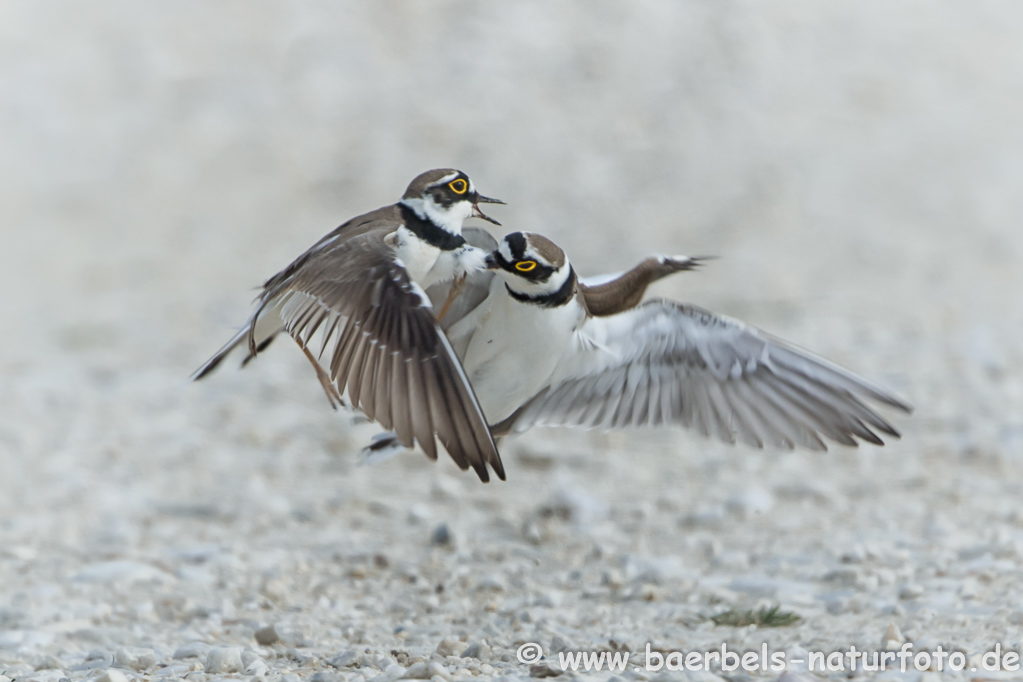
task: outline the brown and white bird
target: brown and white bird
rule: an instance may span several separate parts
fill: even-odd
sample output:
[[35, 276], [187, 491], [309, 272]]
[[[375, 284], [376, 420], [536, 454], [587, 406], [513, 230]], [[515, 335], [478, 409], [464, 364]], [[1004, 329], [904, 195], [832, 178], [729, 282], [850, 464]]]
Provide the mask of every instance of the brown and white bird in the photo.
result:
[[[460, 319], [444, 319], [448, 335], [471, 381], [495, 436], [524, 431], [534, 426], [577, 426], [609, 429], [664, 424], [682, 425], [731, 443], [738, 441], [756, 447], [826, 449], [825, 439], [855, 447], [858, 439], [882, 446], [881, 433], [898, 438], [898, 431], [871, 406], [872, 402], [907, 412], [912, 408], [898, 398], [849, 371], [739, 321], [667, 299], [640, 302], [649, 283], [671, 272], [692, 268], [695, 259], [658, 257], [649, 259], [623, 275], [601, 278], [599, 285], [580, 281], [562, 250], [542, 235], [518, 232], [507, 235], [492, 253], [488, 265], [496, 275], [488, 284], [479, 273], [466, 294], [478, 300], [469, 310], [456, 311]], [[384, 438], [369, 447], [384, 449]], [[480, 297], [479, 287], [487, 286], [486, 297]]]
[[[396, 439], [409, 448], [417, 443], [432, 460], [437, 458], [435, 435], [461, 469], [472, 467], [483, 482], [489, 480], [488, 464], [502, 480], [506, 476], [484, 414], [458, 358], [438, 323], [425, 288], [484, 268], [487, 252], [468, 244], [462, 235], [463, 221], [473, 216], [499, 224], [481, 212], [479, 203], [505, 203], [480, 195], [464, 172], [440, 168], [416, 176], [399, 202], [351, 219], [328, 234], [264, 284], [257, 308], [241, 331], [193, 375], [197, 381], [211, 372], [237, 347], [246, 349], [245, 365], [283, 331], [293, 337], [313, 365], [332, 404], [340, 404], [346, 392], [352, 407], [396, 433]], [[318, 357], [309, 348], [315, 333], [322, 334]], [[318, 361], [326, 353], [327, 367]]]

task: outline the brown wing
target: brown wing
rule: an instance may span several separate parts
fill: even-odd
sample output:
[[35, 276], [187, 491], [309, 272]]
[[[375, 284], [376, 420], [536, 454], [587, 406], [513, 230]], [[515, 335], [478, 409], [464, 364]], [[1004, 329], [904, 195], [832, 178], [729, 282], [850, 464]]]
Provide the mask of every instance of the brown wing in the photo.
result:
[[284, 328], [277, 309], [280, 298], [269, 293], [280, 291], [310, 260], [315, 260], [340, 239], [347, 239], [380, 228], [382, 223], [391, 222], [397, 227], [402, 221], [400, 211], [396, 205], [390, 205], [350, 219], [323, 237], [282, 270], [267, 280], [263, 286], [264, 291], [259, 298], [260, 306], [245, 324], [240, 332], [234, 337], [192, 375], [193, 380], [200, 380], [215, 370], [225, 358], [238, 348], [247, 346], [248, 352], [241, 365], [246, 365], [268, 346]]
[[665, 277], [678, 272], [694, 270], [708, 260], [706, 257], [666, 256], [654, 256], [646, 259], [630, 270], [599, 283], [584, 279], [580, 281], [578, 287], [588, 313], [593, 316], [610, 316], [630, 310], [639, 305], [649, 285]]
[[301, 266], [287, 269], [269, 281], [259, 308], [277, 307], [286, 331], [305, 347], [319, 331], [322, 338], [321, 358], [325, 353], [329, 360], [329, 374], [341, 394], [347, 390], [351, 404], [388, 429], [394, 429], [401, 443], [411, 448], [417, 441], [431, 459], [436, 459], [435, 434], [461, 469], [472, 466], [482, 481], [489, 481], [488, 463], [502, 481], [505, 477], [501, 460], [482, 411], [460, 363], [436, 321], [429, 299], [382, 240], [390, 230], [390, 224], [373, 229], [368, 225], [359, 234], [321, 243], [303, 255]]

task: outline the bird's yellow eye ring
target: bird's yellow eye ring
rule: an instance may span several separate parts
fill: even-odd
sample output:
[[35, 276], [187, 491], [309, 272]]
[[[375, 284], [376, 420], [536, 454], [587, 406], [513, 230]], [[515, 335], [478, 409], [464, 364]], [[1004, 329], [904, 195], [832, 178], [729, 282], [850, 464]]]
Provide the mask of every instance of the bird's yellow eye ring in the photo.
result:
[[526, 260], [515, 263], [515, 267], [518, 271], [523, 272], [529, 272], [536, 268], [538, 262], [531, 260]]
[[465, 194], [468, 188], [467, 180], [460, 178], [454, 180], [449, 183], [449, 188], [455, 193], [460, 195]]

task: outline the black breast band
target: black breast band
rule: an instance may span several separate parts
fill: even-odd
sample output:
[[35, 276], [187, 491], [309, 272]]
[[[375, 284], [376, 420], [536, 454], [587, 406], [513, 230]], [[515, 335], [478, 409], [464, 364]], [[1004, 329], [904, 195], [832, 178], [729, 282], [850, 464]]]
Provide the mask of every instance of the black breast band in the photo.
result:
[[460, 235], [454, 235], [427, 219], [420, 218], [415, 211], [402, 203], [398, 203], [403, 221], [406, 228], [428, 243], [444, 251], [452, 251], [461, 247], [466, 244], [466, 240]]
[[514, 292], [506, 283], [506, 288], [511, 296], [515, 299], [521, 302], [533, 304], [548, 308], [552, 308], [559, 307], [566, 304], [573, 296], [576, 280], [574, 270], [570, 265], [570, 272], [564, 284], [554, 293], [537, 296], [531, 296]]

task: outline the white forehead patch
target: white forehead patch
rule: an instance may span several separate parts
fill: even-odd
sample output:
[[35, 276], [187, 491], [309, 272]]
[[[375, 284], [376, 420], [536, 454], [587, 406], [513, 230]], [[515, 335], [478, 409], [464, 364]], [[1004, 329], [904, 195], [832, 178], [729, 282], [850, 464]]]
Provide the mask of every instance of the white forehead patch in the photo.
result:
[[501, 255], [506, 261], [510, 262], [514, 260], [510, 247], [507, 241], [502, 240], [498, 250]]
[[459, 174], [457, 171], [441, 178], [430, 187], [437, 187], [445, 184], [457, 178]]
[[527, 247], [524, 252], [524, 259], [529, 259], [534, 260], [545, 265], [552, 266], [548, 261], [531, 247], [527, 240]]

